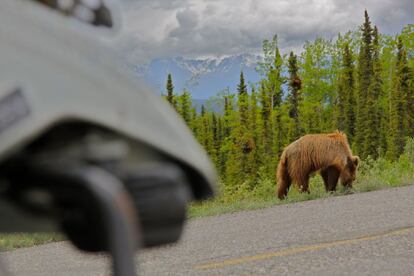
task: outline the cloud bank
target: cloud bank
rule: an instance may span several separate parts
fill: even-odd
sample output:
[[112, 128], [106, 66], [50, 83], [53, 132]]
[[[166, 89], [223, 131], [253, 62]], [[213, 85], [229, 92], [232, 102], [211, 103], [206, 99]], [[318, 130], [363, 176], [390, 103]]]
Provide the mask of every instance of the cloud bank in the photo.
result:
[[165, 58], [177, 56], [196, 57], [229, 55], [247, 52], [260, 52], [262, 40], [278, 34], [280, 48], [299, 50], [306, 40], [311, 40], [319, 36], [327, 38], [333, 38], [340, 32], [356, 29], [363, 21], [364, 8], [368, 10], [372, 22], [379, 27], [381, 33], [394, 34], [400, 31], [403, 26], [409, 23], [414, 23], [414, 0], [408, 0], [245, 0], [122, 0], [122, 10], [124, 18], [123, 30], [116, 42], [116, 47], [130, 62], [137, 63], [145, 62], [154, 58]]

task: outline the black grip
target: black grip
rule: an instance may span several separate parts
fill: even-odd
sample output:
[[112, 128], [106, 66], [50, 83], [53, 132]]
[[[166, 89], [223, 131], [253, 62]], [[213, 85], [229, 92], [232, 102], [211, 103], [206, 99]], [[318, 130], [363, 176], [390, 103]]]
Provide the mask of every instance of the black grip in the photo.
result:
[[135, 204], [141, 225], [144, 246], [149, 247], [174, 242], [178, 240], [181, 234], [186, 217], [187, 205], [191, 199], [191, 195], [190, 188], [183, 171], [179, 166], [167, 163], [158, 163], [141, 166], [132, 173], [128, 173], [124, 176], [123, 181]]

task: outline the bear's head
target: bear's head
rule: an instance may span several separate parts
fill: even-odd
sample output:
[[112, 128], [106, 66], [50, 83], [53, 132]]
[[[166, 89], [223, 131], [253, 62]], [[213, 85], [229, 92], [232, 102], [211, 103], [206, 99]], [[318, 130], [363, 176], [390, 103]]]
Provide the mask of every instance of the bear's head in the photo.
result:
[[358, 156], [351, 156], [353, 157], [348, 157], [347, 160], [345, 168], [341, 171], [340, 178], [342, 185], [347, 188], [352, 188], [352, 183], [355, 181], [357, 172], [358, 165], [360, 160]]

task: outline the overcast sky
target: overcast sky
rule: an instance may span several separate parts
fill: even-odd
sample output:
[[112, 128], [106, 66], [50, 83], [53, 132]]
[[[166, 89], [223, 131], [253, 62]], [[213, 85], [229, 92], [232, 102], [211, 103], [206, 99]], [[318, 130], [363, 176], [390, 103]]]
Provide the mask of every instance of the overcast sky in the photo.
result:
[[414, 23], [414, 0], [256, 0], [122, 0], [122, 12], [124, 17], [123, 30], [118, 40], [117, 47], [130, 61], [138, 63], [144, 62], [154, 58], [165, 58], [177, 56], [194, 57], [219, 56], [250, 52], [260, 52], [262, 40], [266, 38], [271, 38], [274, 34], [278, 34], [280, 47], [285, 50], [300, 49], [304, 41], [313, 39], [319, 36], [331, 38], [342, 32], [355, 29], [363, 22], [363, 14], [365, 7], [368, 11], [372, 22], [377, 25], [382, 33], [394, 34], [400, 31], [403, 26], [409, 23]]

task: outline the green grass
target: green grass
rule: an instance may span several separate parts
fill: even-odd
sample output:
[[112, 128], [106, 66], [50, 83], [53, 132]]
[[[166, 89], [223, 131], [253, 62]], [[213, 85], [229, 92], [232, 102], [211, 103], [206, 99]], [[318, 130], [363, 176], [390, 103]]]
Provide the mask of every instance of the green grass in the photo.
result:
[[[189, 218], [193, 218], [216, 215], [244, 210], [251, 210], [260, 209], [276, 205], [298, 202], [331, 196], [333, 194], [328, 194], [324, 191], [319, 179], [315, 177], [315, 178], [311, 180], [311, 192], [308, 194], [299, 193], [295, 187], [290, 190], [288, 198], [282, 201], [276, 198], [274, 186], [271, 192], [269, 192], [267, 196], [247, 196], [243, 198], [239, 198], [230, 196], [221, 196], [216, 199], [202, 202], [200, 203], [191, 205], [189, 209]], [[339, 194], [338, 191], [335, 195]]]
[[25, 247], [29, 247], [42, 244], [56, 241], [60, 241], [64, 239], [63, 235], [55, 233], [15, 233], [11, 234], [0, 234], [0, 248], [4, 250], [8, 250]]
[[255, 189], [250, 190], [242, 184], [239, 189], [230, 195], [225, 193], [213, 200], [191, 205], [189, 212], [189, 217], [193, 218], [216, 215], [244, 210], [252, 210], [277, 205], [304, 201], [343, 195], [350, 193], [357, 193], [377, 190], [414, 184], [414, 158], [410, 158], [411, 154], [403, 154], [397, 162], [391, 162], [383, 158], [376, 160], [368, 159], [361, 163], [358, 174], [357, 181], [355, 182], [351, 191], [343, 189], [338, 183], [338, 190], [334, 193], [326, 193], [324, 187], [322, 179], [318, 174], [310, 179], [310, 193], [301, 193], [293, 186], [289, 192], [288, 198], [283, 201], [276, 199], [275, 190], [275, 183], [270, 180], [266, 180], [260, 181]]
[[[325, 192], [322, 179], [317, 175], [310, 179], [310, 194], [299, 193], [293, 186], [288, 195], [288, 199], [281, 201], [275, 198], [275, 185], [274, 181], [267, 179], [259, 180], [256, 187], [252, 190], [246, 183], [242, 183], [237, 190], [230, 193], [225, 193], [213, 200], [190, 205], [188, 217], [192, 218], [216, 215], [244, 210], [250, 210], [259, 209], [281, 204], [286, 204], [316, 199], [343, 195], [349, 192], [344, 190], [342, 186], [338, 186], [338, 191], [330, 194]], [[397, 162], [391, 162], [382, 158], [375, 160], [369, 159], [362, 162], [359, 169], [357, 179], [351, 192], [356, 193], [414, 184], [414, 141], [411, 148], [406, 149], [406, 153], [402, 155]], [[59, 241], [64, 239], [64, 235], [54, 234], [32, 234], [21, 233], [17, 234], [0, 235], [0, 248], [8, 250], [23, 247], [27, 247], [55, 241]]]

